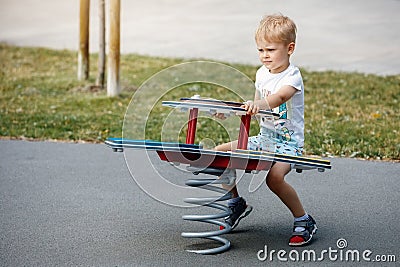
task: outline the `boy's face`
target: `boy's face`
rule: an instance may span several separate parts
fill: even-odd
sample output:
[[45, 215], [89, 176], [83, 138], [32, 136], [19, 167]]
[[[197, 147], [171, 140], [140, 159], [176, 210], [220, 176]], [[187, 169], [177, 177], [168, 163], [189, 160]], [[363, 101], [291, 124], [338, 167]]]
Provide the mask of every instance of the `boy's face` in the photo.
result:
[[295, 43], [291, 42], [290, 44], [286, 45], [284, 43], [276, 42], [271, 42], [264, 40], [257, 40], [257, 48], [259, 52], [259, 57], [262, 64], [272, 73], [279, 73], [285, 70], [290, 64], [289, 60], [290, 56], [294, 51]]

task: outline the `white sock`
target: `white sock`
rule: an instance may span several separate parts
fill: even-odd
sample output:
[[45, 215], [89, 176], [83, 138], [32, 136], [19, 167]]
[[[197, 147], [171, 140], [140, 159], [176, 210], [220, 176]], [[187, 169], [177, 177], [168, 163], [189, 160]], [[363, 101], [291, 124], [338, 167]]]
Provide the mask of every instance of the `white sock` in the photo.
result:
[[[222, 175], [219, 177], [222, 179], [229, 179], [230, 182], [229, 183], [230, 185], [234, 184], [237, 176], [236, 173], [236, 169], [226, 169]], [[231, 206], [236, 206], [236, 204], [240, 201], [241, 197], [239, 195], [238, 197], [229, 199], [227, 203], [228, 203], [228, 206], [233, 207]]]
[[[309, 216], [306, 212], [305, 215], [304, 215], [300, 217], [295, 217], [294, 220], [295, 222], [299, 221], [303, 221], [308, 219], [309, 217]], [[294, 231], [297, 232], [301, 232], [305, 231], [305, 228], [303, 227], [295, 227]]]
[[222, 175], [221, 174], [220, 179], [227, 179], [230, 181], [226, 184], [233, 185], [235, 183], [237, 175], [236, 174], [236, 169], [226, 169]]

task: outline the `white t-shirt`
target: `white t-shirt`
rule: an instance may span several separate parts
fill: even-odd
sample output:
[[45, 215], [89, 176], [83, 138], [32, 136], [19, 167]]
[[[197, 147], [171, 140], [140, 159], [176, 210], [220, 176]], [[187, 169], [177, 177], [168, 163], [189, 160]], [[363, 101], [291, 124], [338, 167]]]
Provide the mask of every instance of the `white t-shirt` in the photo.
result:
[[275, 94], [282, 86], [287, 85], [294, 87], [297, 91], [292, 98], [278, 107], [274, 108], [273, 112], [281, 114], [280, 119], [272, 121], [264, 118], [260, 120], [260, 126], [270, 129], [274, 129], [283, 143], [293, 144], [293, 142], [297, 143], [297, 147], [302, 148], [304, 145], [304, 87], [302, 77], [299, 69], [293, 65], [290, 65], [287, 69], [280, 73], [276, 74], [271, 74], [265, 66], [260, 67], [257, 72], [256, 75], [255, 87], [261, 97], [264, 98], [271, 94]]

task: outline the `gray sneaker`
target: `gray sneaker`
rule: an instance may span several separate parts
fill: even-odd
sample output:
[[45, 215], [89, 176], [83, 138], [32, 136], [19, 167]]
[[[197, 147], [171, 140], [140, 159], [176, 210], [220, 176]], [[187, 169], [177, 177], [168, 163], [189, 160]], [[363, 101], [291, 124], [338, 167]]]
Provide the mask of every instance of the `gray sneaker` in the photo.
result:
[[229, 216], [225, 218], [225, 222], [230, 225], [232, 230], [239, 224], [240, 220], [249, 215], [253, 208], [252, 206], [246, 204], [246, 201], [242, 198], [240, 198], [239, 202], [234, 205], [228, 207], [230, 208], [232, 212]]
[[[294, 222], [293, 232], [289, 242], [289, 246], [302, 246], [311, 242], [313, 235], [316, 234], [318, 228], [315, 221], [310, 214], [308, 219], [303, 221]], [[295, 231], [296, 227], [303, 227], [305, 230], [301, 232], [297, 232]]]

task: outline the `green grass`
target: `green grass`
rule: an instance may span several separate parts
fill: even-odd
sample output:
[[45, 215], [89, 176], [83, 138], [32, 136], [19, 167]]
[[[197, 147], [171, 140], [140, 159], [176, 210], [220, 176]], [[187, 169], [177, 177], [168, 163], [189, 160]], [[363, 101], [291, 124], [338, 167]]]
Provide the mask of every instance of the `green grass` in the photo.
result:
[[[76, 79], [77, 55], [74, 51], [16, 47], [0, 43], [0, 136], [15, 138], [47, 139], [99, 142], [110, 136], [121, 136], [122, 125], [126, 109], [135, 90], [146, 80], [159, 71], [184, 60], [142, 56], [134, 54], [121, 55], [121, 84], [123, 91], [119, 97], [108, 98], [104, 90], [91, 90], [96, 76], [97, 55], [90, 55], [90, 81], [80, 82]], [[400, 75], [386, 77], [353, 73], [331, 72], [312, 72], [302, 69], [305, 86], [306, 153], [318, 155], [400, 160]], [[180, 97], [193, 95], [193, 86], [197, 86], [196, 93], [206, 96], [229, 100], [238, 100], [235, 96], [217, 86], [206, 84], [186, 85], [164, 96], [163, 100], [175, 100]], [[228, 135], [220, 124], [205, 118], [199, 122], [197, 139], [209, 138], [218, 143], [227, 141]], [[146, 139], [160, 139], [160, 128], [169, 110], [156, 107], [149, 116], [153, 119], [146, 127]], [[232, 65], [253, 79], [257, 66]], [[252, 133], [257, 132], [257, 125], [253, 122]]]

